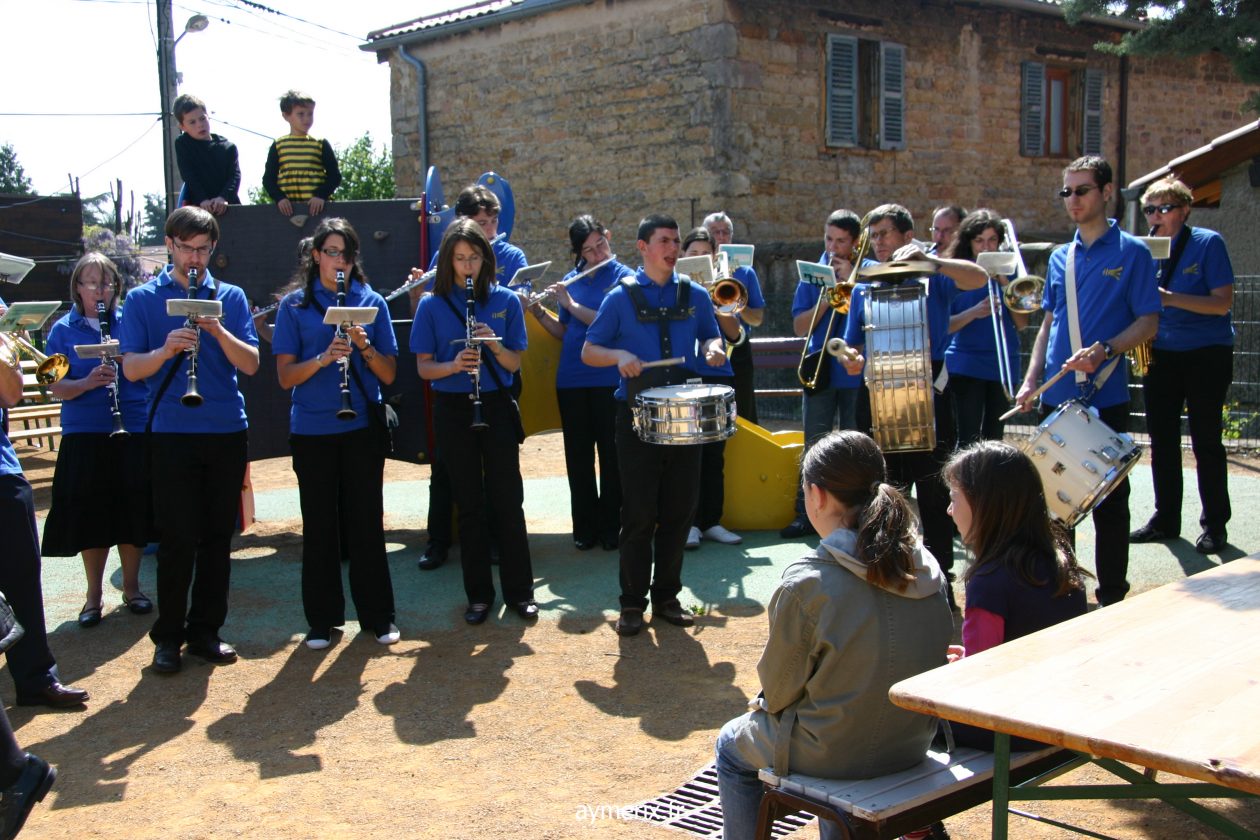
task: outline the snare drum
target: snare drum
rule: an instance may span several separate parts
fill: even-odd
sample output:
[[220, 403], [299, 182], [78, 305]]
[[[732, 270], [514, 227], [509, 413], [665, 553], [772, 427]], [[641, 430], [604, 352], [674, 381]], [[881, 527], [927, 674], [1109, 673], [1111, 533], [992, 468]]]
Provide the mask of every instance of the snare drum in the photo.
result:
[[1087, 516], [1126, 477], [1139, 460], [1142, 451], [1129, 435], [1115, 432], [1101, 421], [1095, 409], [1078, 400], [1063, 403], [1043, 421], [1023, 447], [1038, 469], [1043, 483], [1046, 501], [1052, 515], [1070, 529]]
[[695, 383], [648, 388], [636, 396], [632, 411], [634, 427], [640, 439], [648, 443], [678, 445], [700, 444], [724, 440], [732, 436], [736, 430], [736, 408], [733, 387]]

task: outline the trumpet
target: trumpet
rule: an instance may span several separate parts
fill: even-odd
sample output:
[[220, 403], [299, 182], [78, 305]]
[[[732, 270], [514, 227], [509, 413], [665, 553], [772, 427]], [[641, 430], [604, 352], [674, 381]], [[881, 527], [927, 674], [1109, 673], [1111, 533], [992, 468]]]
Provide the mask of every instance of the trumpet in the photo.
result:
[[836, 355], [831, 349], [832, 331], [838, 314], [847, 315], [850, 308], [852, 292], [855, 287], [859, 269], [870, 247], [868, 228], [870, 220], [869, 212], [860, 222], [861, 233], [852, 258], [852, 270], [846, 281], [836, 283], [834, 289], [829, 288], [819, 295], [810, 321], [816, 325], [821, 305], [826, 300], [831, 309], [830, 316], [818, 354], [817, 364], [811, 376], [806, 376], [804, 369], [808, 356], [809, 339], [804, 342], [797, 370], [798, 380], [807, 391], [816, 390], [826, 359], [827, 352]]
[[25, 355], [37, 363], [35, 378], [40, 385], [50, 385], [62, 379], [69, 371], [69, 359], [63, 354], [47, 355], [40, 351], [25, 337], [17, 333], [0, 333], [0, 352], [4, 361], [12, 367], [18, 367], [22, 356]]
[[[357, 416], [357, 411], [351, 406], [351, 394], [349, 389], [350, 363], [349, 356], [343, 356], [339, 361], [342, 376], [340, 387], [340, 407], [336, 413], [337, 420], [354, 420]], [[344, 271], [338, 270], [336, 274], [336, 305], [344, 308], [346, 299], [346, 283]], [[336, 330], [336, 338], [348, 340], [344, 324], [339, 324]]]
[[[129, 434], [124, 427], [122, 415], [119, 402], [118, 365], [106, 351], [101, 356], [102, 364], [111, 364], [115, 372], [115, 380], [108, 385], [110, 400], [110, 409], [113, 427], [109, 437]], [[104, 301], [98, 299], [96, 306], [102, 342], [107, 343], [111, 338], [110, 318]]]
[[[573, 277], [560, 281], [558, 284], [566, 287], [592, 274], [618, 259], [616, 254], [612, 254], [609, 258], [595, 265], [585, 269]], [[528, 296], [527, 306], [532, 306], [554, 297], [549, 287], [539, 292], [533, 293]]]
[[[186, 326], [193, 329], [197, 334], [197, 339], [189, 353], [189, 368], [187, 376], [186, 392], [181, 398], [181, 404], [187, 407], [200, 407], [203, 403], [203, 397], [198, 393], [197, 376], [197, 367], [200, 338], [200, 330], [196, 316], [190, 312], [187, 317]], [[198, 269], [192, 267], [187, 270], [188, 286], [187, 296], [189, 300], [195, 300], [197, 295]]]

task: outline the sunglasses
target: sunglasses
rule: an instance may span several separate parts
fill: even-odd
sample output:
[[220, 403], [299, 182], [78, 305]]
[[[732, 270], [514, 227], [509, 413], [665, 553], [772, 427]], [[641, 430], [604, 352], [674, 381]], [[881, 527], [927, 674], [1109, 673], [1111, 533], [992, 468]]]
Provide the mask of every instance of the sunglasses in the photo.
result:
[[1149, 205], [1142, 207], [1143, 214], [1148, 216], [1153, 214], [1166, 215], [1182, 205], [1173, 204], [1162, 204], [1157, 206], [1153, 205]]
[[1099, 189], [1096, 185], [1078, 185], [1075, 189], [1068, 187], [1064, 187], [1058, 192], [1058, 196], [1063, 199], [1066, 199], [1073, 195], [1079, 197], [1083, 197], [1091, 191]]

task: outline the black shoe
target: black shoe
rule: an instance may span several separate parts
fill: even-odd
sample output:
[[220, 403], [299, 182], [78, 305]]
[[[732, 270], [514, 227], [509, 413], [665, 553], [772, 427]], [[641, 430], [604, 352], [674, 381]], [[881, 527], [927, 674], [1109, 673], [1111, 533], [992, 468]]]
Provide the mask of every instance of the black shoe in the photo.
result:
[[514, 609], [521, 618], [529, 621], [536, 620], [539, 616], [539, 610], [537, 605], [533, 600], [519, 602], [514, 605]]
[[1202, 554], [1217, 554], [1221, 552], [1227, 544], [1227, 537], [1225, 533], [1214, 534], [1205, 530], [1196, 541], [1196, 550]]
[[182, 665], [180, 651], [181, 645], [176, 642], [159, 642], [156, 647], [152, 663], [154, 670], [160, 673], [174, 673], [179, 671]]
[[575, 537], [574, 544], [578, 551], [586, 551], [594, 548], [596, 544], [595, 539], [576, 539]]
[[619, 539], [618, 535], [614, 534], [613, 535], [601, 537], [600, 542], [602, 548], [606, 551], [616, 551], [619, 547]]
[[676, 626], [683, 627], [692, 627], [695, 622], [694, 617], [688, 612], [683, 610], [680, 603], [676, 600], [659, 607], [653, 607], [653, 618], [659, 617]]
[[485, 622], [489, 614], [491, 608], [489, 604], [470, 604], [464, 615], [464, 620], [471, 625], [478, 625]]
[[803, 516], [799, 516], [778, 532], [783, 539], [797, 539], [807, 536], [816, 534], [816, 531], [808, 519]]
[[621, 636], [633, 636], [638, 634], [643, 628], [643, 611], [640, 609], [622, 609], [615, 626], [616, 633]]
[[1160, 528], [1156, 525], [1152, 521], [1131, 532], [1129, 536], [1130, 543], [1138, 544], [1141, 543], [1160, 542], [1179, 538], [1179, 533], [1168, 532]]
[[422, 570], [433, 570], [438, 568], [446, 562], [448, 555], [448, 550], [444, 547], [436, 546], [431, 544], [426, 549], [423, 556], [417, 563], [418, 568]]
[[43, 799], [52, 786], [56, 778], [57, 771], [45, 761], [34, 755], [28, 753], [22, 770], [17, 780], [10, 786], [0, 791], [0, 838], [13, 838], [20, 832], [34, 805]]
[[237, 661], [237, 652], [229, 645], [216, 638], [210, 638], [204, 640], [190, 641], [187, 646], [188, 653], [203, 659], [213, 664], [227, 664]]
[[82, 706], [89, 698], [88, 691], [67, 686], [55, 681], [34, 694], [25, 694], [19, 693], [16, 700], [17, 706], [42, 706], [61, 709]]

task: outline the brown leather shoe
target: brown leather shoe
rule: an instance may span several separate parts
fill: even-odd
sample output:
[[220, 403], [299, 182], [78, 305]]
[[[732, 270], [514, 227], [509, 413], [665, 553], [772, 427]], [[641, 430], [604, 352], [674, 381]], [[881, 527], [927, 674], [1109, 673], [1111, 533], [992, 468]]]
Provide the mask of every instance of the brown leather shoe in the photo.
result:
[[66, 686], [58, 682], [54, 682], [38, 692], [31, 694], [18, 694], [16, 703], [20, 706], [46, 706], [52, 708], [67, 708], [84, 705], [89, 698], [89, 694], [84, 690]]
[[665, 605], [658, 607], [653, 607], [653, 618], [659, 617], [676, 626], [683, 627], [692, 627], [695, 622], [694, 617], [688, 612], [683, 610], [679, 602], [675, 600]]

